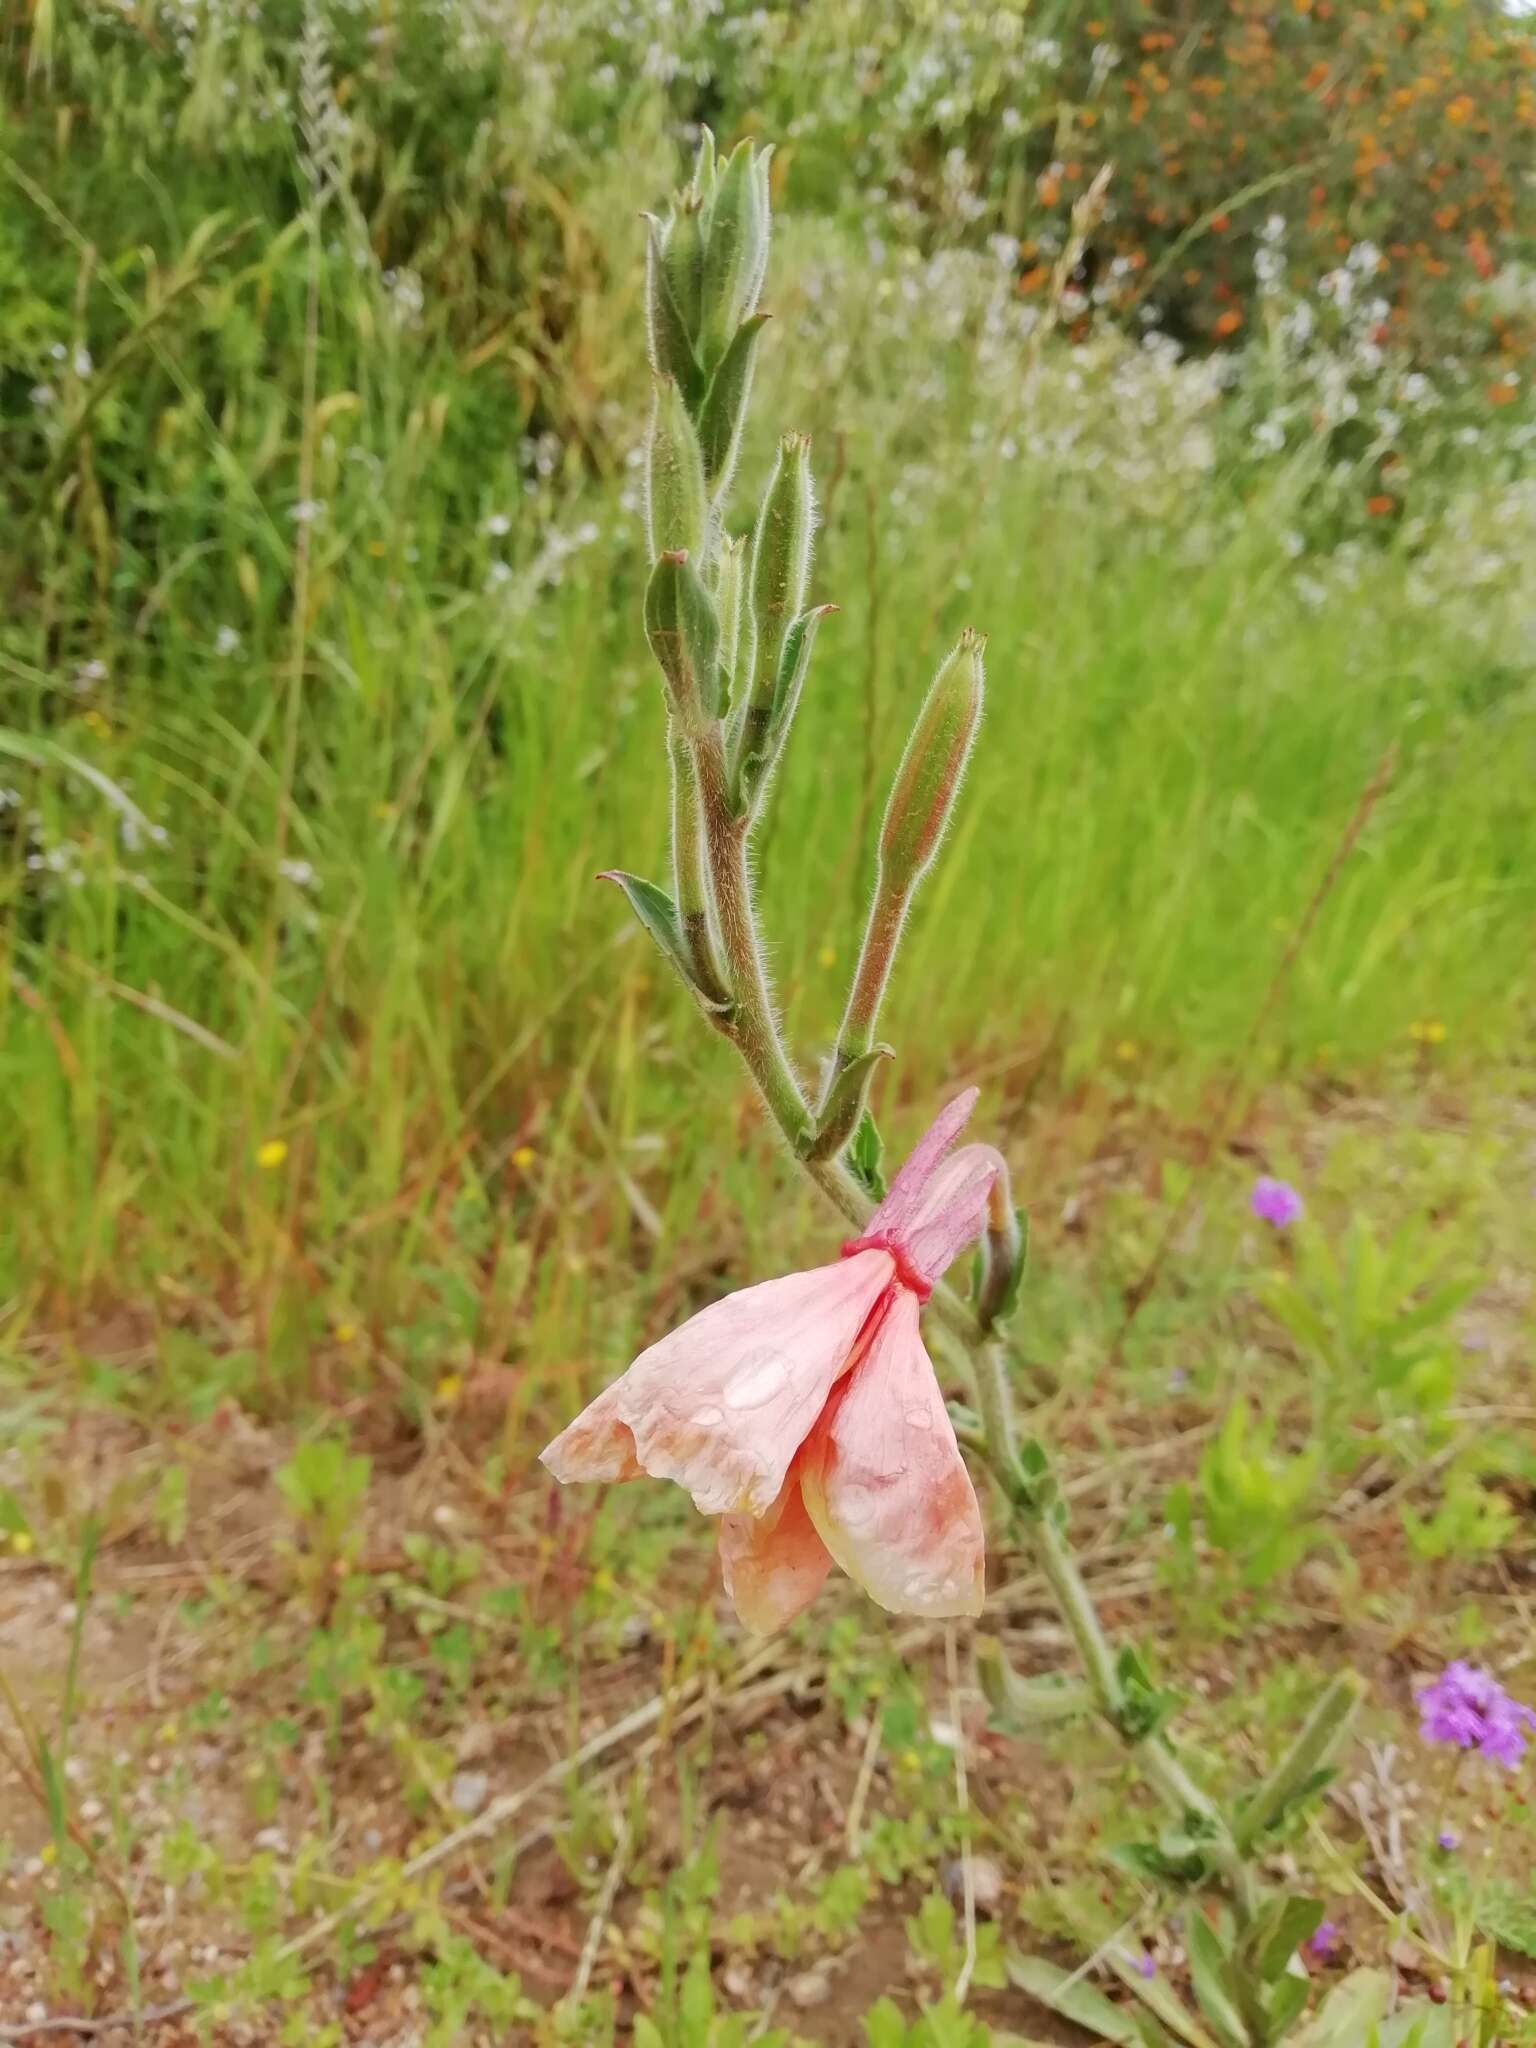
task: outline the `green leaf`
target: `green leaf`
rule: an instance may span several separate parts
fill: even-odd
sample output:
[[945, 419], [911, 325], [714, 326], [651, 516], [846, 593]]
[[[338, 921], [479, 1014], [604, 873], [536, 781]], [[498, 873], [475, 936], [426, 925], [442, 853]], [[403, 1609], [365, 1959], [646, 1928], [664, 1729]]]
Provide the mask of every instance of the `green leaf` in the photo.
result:
[[695, 984], [673, 899], [662, 888], [647, 880], [616, 869], [601, 872], [598, 879], [610, 881], [620, 887], [641, 926], [692, 993], [709, 1008], [722, 1009], [723, 1005], [711, 1004]]
[[1217, 1933], [1202, 1912], [1191, 1909], [1186, 1918], [1186, 1933], [1192, 1984], [1202, 2015], [1208, 2020], [1224, 2048], [1251, 2048], [1250, 2038], [1232, 1993], [1229, 1961]]
[[904, 2048], [907, 2041], [907, 2028], [903, 2015], [890, 1998], [884, 1996], [863, 2016], [862, 2023], [868, 2048]]
[[1318, 1899], [1292, 1896], [1278, 1900], [1265, 1916], [1258, 1956], [1260, 1974], [1267, 1983], [1281, 1978], [1300, 1946], [1313, 1935], [1324, 1917], [1324, 1903]]
[[714, 374], [698, 415], [698, 438], [706, 481], [717, 506], [723, 501], [735, 469], [749, 398], [758, 342], [771, 315], [758, 313], [747, 320], [737, 331]]
[[1010, 1982], [1059, 2014], [1096, 2035], [1101, 2040], [1134, 2048], [1139, 2038], [1135, 2021], [1095, 1988], [1046, 1959], [1010, 1952], [1005, 1961]]
[[1392, 1993], [1392, 1981], [1384, 1971], [1364, 1967], [1353, 1971], [1332, 1990], [1311, 2022], [1294, 2038], [1290, 2048], [1360, 2048], [1387, 2013]]
[[1309, 1978], [1303, 1973], [1283, 1975], [1271, 1989], [1267, 2002], [1267, 2010], [1271, 2019], [1275, 2039], [1283, 2038], [1306, 2005], [1311, 1987]]
[[825, 1103], [819, 1111], [815, 1126], [798, 1140], [798, 1150], [811, 1162], [823, 1161], [836, 1155], [849, 1140], [866, 1111], [865, 1098], [874, 1075], [881, 1063], [894, 1057], [893, 1049], [882, 1043], [856, 1056], [836, 1074]]
[[855, 1131], [848, 1150], [847, 1162], [856, 1179], [876, 1201], [882, 1200], [886, 1192], [886, 1185], [881, 1170], [883, 1155], [883, 1142], [872, 1114], [866, 1109]]

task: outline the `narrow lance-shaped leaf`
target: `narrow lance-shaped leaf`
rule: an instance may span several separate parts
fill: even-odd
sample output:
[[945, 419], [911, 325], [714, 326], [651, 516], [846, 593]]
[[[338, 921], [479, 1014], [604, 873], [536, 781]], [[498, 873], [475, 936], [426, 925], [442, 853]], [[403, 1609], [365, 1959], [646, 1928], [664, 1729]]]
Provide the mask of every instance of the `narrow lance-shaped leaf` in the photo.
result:
[[750, 394], [757, 347], [769, 314], [755, 314], [738, 329], [710, 382], [698, 416], [698, 432], [705, 477], [716, 507], [722, 507], [729, 491], [738, 457]]
[[803, 612], [792, 624], [784, 640], [763, 736], [753, 752], [743, 754], [741, 773], [742, 800], [749, 806], [761, 801], [794, 720], [821, 620], [840, 609], [829, 603]]
[[657, 885], [643, 878], [618, 870], [609, 870], [600, 874], [598, 879], [614, 882], [622, 890], [637, 920], [660, 952], [691, 992], [709, 1007], [718, 1007], [699, 987], [695, 979], [675, 905], [671, 896]]
[[659, 377], [655, 384], [646, 463], [646, 508], [652, 561], [668, 551], [683, 550], [701, 560], [707, 552], [709, 513], [702, 460], [696, 435], [675, 379]]
[[815, 1125], [803, 1135], [798, 1148], [803, 1156], [814, 1163], [836, 1156], [849, 1140], [865, 1111], [867, 1094], [875, 1072], [881, 1062], [894, 1057], [893, 1048], [881, 1043], [834, 1075], [825, 1100], [818, 1111]]

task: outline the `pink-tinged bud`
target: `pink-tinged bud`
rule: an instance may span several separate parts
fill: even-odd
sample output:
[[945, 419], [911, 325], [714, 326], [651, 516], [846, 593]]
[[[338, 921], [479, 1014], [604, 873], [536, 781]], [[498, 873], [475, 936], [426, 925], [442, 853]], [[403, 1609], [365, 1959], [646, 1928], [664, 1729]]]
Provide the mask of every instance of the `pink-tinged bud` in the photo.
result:
[[669, 708], [681, 735], [690, 738], [700, 737], [719, 715], [719, 624], [713, 601], [683, 550], [663, 552], [653, 569], [645, 597], [645, 626], [649, 643], [662, 673]]
[[908, 895], [933, 859], [954, 803], [980, 719], [984, 690], [984, 637], [968, 627], [937, 673], [912, 729], [887, 804], [879, 842], [881, 888], [903, 898]]

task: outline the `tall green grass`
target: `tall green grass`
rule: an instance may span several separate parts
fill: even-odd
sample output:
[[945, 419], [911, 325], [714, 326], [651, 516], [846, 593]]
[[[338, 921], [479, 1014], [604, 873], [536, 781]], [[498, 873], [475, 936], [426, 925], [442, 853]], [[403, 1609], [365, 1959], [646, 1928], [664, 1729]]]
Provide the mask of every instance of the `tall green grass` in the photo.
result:
[[[338, 1326], [363, 1325], [409, 1370], [458, 1347], [544, 1359], [618, 1347], [630, 1297], [609, 1282], [664, 1243], [681, 1283], [774, 1219], [730, 1057], [698, 1024], [596, 870], [660, 871], [667, 799], [662, 710], [638, 630], [643, 553], [624, 454], [641, 420], [630, 187], [616, 163], [568, 213], [572, 247], [602, 252], [549, 405], [535, 364], [459, 331], [441, 307], [402, 326], [388, 282], [350, 260], [339, 204], [318, 239], [253, 233], [215, 263], [176, 205], [153, 273], [125, 259], [102, 277], [61, 200], [16, 199], [132, 345], [22, 511], [41, 582], [16, 602], [0, 654], [6, 725], [49, 737], [124, 786], [168, 837], [136, 846], [88, 782], [15, 767], [19, 803], [0, 814], [0, 1079], [7, 1210], [0, 1279], [17, 1327], [53, 1328], [129, 1300], [166, 1357], [190, 1320], [274, 1400], [312, 1377]], [[935, 660], [962, 622], [990, 632], [988, 713], [949, 852], [919, 903], [886, 1025], [901, 1052], [882, 1107], [898, 1129], [947, 1075], [982, 1072], [1006, 1095], [1150, 1075], [1185, 1100], [1238, 1057], [1277, 961], [1385, 749], [1397, 769], [1293, 974], [1262, 1059], [1362, 1073], [1403, 1046], [1412, 1019], [1443, 1022], [1451, 1055], [1510, 1050], [1529, 1026], [1531, 913], [1530, 725], [1455, 604], [1437, 615], [1407, 604], [1408, 556], [1389, 542], [1359, 557], [1351, 591], [1309, 600], [1280, 542], [1307, 482], [1303, 466], [1242, 503], [1220, 468], [1140, 506], [1119, 471], [1040, 453], [1027, 424], [1074, 404], [1095, 447], [1118, 442], [1113, 379], [1060, 353], [1008, 437], [992, 411], [998, 343], [933, 304], [943, 273], [888, 307], [862, 244], [819, 230], [780, 250], [762, 428], [811, 427], [827, 504], [814, 588], [845, 608], [826, 628], [763, 846], [777, 985], [803, 1057], [826, 1045], [852, 964], [882, 791]], [[794, 341], [799, 317], [830, 291], [865, 328], [838, 374]], [[310, 433], [315, 471], [307, 617], [293, 620], [299, 449]], [[303, 414], [303, 302], [316, 260], [315, 409]], [[163, 274], [181, 257], [186, 289], [166, 300]], [[297, 715], [291, 792], [283, 724]]]

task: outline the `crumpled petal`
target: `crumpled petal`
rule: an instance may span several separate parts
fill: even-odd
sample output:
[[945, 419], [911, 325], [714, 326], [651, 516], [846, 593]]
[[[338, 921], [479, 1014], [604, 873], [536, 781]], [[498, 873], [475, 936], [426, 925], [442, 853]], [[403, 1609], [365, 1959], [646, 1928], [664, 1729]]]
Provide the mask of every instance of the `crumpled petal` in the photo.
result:
[[962, 1092], [939, 1113], [892, 1179], [888, 1191], [865, 1227], [866, 1236], [887, 1236], [900, 1242], [919, 1212], [933, 1174], [967, 1122], [979, 1097], [979, 1090], [973, 1087]]
[[721, 1519], [719, 1549], [725, 1587], [745, 1628], [765, 1635], [787, 1624], [811, 1604], [831, 1569], [832, 1559], [810, 1519], [803, 1500], [798, 1473], [793, 1467], [777, 1500], [762, 1518], [731, 1514]]
[[911, 1291], [898, 1287], [891, 1296], [855, 1370], [836, 1392], [801, 1458], [801, 1486], [808, 1514], [833, 1558], [877, 1603], [893, 1612], [936, 1618], [981, 1613], [984, 1594], [984, 1533], [980, 1509], [919, 1330], [919, 1303]]
[[778, 1499], [790, 1465], [853, 1356], [861, 1331], [892, 1278], [895, 1262], [884, 1250], [869, 1249], [812, 1271], [792, 1274], [731, 1294], [703, 1311], [649, 1349], [542, 1453], [543, 1461], [560, 1480], [633, 1476], [635, 1469], [684, 1484], [702, 1513], [766, 1515]]
[[970, 1088], [946, 1107], [906, 1160], [856, 1243], [890, 1244], [904, 1262], [903, 1280], [912, 1279], [922, 1288], [930, 1288], [964, 1247], [981, 1235], [992, 1185], [1004, 1168], [1000, 1153], [986, 1145], [970, 1144], [949, 1157], [945, 1156], [974, 1107], [978, 1091]]

